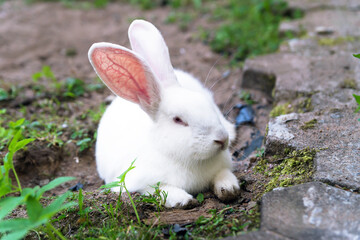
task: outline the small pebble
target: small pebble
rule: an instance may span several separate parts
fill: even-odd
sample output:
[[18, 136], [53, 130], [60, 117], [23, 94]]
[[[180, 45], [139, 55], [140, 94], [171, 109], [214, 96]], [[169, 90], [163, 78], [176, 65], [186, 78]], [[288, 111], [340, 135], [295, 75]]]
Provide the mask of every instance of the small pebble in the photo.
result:
[[315, 32], [319, 35], [330, 35], [334, 33], [334, 30], [332, 28], [323, 26], [319, 26], [315, 28]]
[[39, 185], [42, 186], [43, 186], [49, 183], [51, 181], [48, 179], [42, 179], [44, 180], [40, 180]]

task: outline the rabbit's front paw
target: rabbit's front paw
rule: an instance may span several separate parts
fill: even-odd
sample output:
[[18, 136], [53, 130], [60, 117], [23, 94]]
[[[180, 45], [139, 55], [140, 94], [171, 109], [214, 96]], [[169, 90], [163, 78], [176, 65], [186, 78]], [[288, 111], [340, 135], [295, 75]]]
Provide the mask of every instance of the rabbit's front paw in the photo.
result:
[[235, 176], [229, 169], [223, 169], [223, 170], [219, 172], [216, 176], [214, 180], [214, 189], [213, 189], [216, 196], [222, 201], [229, 201], [233, 200], [239, 196], [239, 191], [240, 189], [237, 178]]
[[165, 186], [162, 190], [168, 193], [166, 200], [165, 206], [169, 208], [174, 208], [172, 207], [181, 208], [187, 208], [185, 209], [196, 207], [194, 206], [198, 205], [198, 201], [192, 197], [192, 196], [182, 189], [176, 187], [170, 186]]

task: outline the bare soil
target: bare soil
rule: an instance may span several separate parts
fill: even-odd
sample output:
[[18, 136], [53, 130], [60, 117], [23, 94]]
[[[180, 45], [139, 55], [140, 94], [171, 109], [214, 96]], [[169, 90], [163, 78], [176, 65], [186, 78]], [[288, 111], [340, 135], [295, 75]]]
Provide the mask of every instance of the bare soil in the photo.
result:
[[[215, 28], [218, 23], [209, 21], [206, 14], [200, 15], [189, 25], [187, 31], [182, 31], [177, 24], [164, 24], [171, 9], [164, 7], [149, 11], [142, 11], [137, 7], [122, 3], [110, 4], [104, 9], [69, 9], [58, 3], [38, 3], [26, 5], [21, 1], [13, 0], [0, 5], [0, 87], [6, 89], [13, 85], [24, 86], [23, 97], [0, 103], [0, 107], [8, 109], [16, 120], [22, 106], [32, 101], [39, 100], [28, 90], [32, 83], [31, 76], [45, 65], [49, 65], [59, 80], [69, 77], [76, 77], [90, 83], [96, 76], [87, 59], [87, 52], [92, 43], [103, 41], [129, 46], [127, 30], [132, 19], [143, 18], [153, 22], [161, 31], [168, 45], [174, 67], [188, 71], [203, 81], [206, 86], [212, 89], [217, 103], [226, 115], [236, 103], [242, 103], [238, 96], [242, 72], [240, 68], [230, 66], [227, 58], [211, 51], [210, 47], [198, 39], [199, 27]], [[66, 144], [62, 147], [49, 147], [40, 141], [35, 142], [28, 149], [17, 156], [16, 165], [23, 185], [27, 187], [46, 184], [52, 179], [59, 176], [73, 176], [84, 185], [84, 190], [88, 192], [96, 191], [103, 183], [97, 174], [94, 156], [94, 147], [80, 154], [74, 143]], [[255, 123], [241, 126], [237, 130], [237, 141], [231, 148], [234, 154], [235, 173], [244, 184], [241, 195], [232, 205], [245, 208], [253, 201], [255, 193], [247, 176], [249, 169], [251, 156], [240, 161], [245, 151], [257, 137], [264, 136], [269, 112], [271, 108], [271, 99], [262, 92], [249, 90], [256, 103], [252, 106], [255, 112]], [[201, 206], [188, 210], [168, 210], [162, 213], [162, 221], [169, 224], [190, 222], [194, 221], [201, 215], [206, 215], [208, 209], [219, 209], [226, 206], [209, 193]], [[80, 113], [88, 109], [93, 109], [105, 100], [111, 93], [108, 89], [98, 92], [91, 92], [77, 99], [80, 105], [67, 100], [61, 102], [63, 110], [57, 113], [61, 117], [73, 119], [78, 118]], [[28, 106], [27, 113], [29, 117], [46, 110], [39, 106]], [[56, 194], [66, 191], [75, 182], [65, 184], [52, 193]], [[233, 122], [236, 115], [236, 109], [228, 113], [228, 118]], [[96, 126], [87, 125], [88, 130], [96, 131]], [[146, 216], [151, 223], [151, 211]]]

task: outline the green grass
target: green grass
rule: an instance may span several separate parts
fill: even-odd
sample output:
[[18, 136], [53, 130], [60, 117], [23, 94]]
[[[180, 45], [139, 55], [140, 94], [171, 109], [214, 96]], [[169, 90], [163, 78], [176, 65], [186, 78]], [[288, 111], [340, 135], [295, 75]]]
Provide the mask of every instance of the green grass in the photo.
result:
[[[0, 104], [10, 102], [14, 100], [27, 98], [21, 94], [25, 90], [33, 92], [34, 98], [30, 98], [26, 106], [22, 106], [21, 100], [17, 110], [16, 108], [0, 109], [0, 150], [4, 148], [7, 141], [11, 138], [14, 131], [21, 128], [25, 137], [31, 137], [39, 141], [47, 142], [48, 146], [55, 145], [61, 147], [73, 141], [78, 148], [78, 152], [82, 152], [92, 147], [96, 139], [96, 127], [105, 109], [105, 104], [90, 108], [82, 108], [83, 102], [82, 98], [88, 96], [93, 92], [103, 90], [103, 84], [100, 84], [99, 80], [95, 79], [93, 83], [87, 84], [82, 80], [75, 78], [69, 77], [63, 80], [59, 80], [49, 66], [43, 66], [39, 72], [34, 73], [31, 77], [33, 81], [31, 85], [24, 87], [11, 86], [8, 90], [0, 89]], [[18, 122], [13, 122], [14, 116], [20, 119]], [[81, 108], [86, 110], [77, 111], [73, 109]], [[33, 112], [37, 113], [35, 116]]]
[[[91, 200], [91, 193], [85, 193], [82, 204], [82, 211], [76, 206], [63, 212], [58, 217], [61, 226], [71, 225], [74, 230], [72, 238], [77, 239], [179, 239], [215, 239], [227, 236], [232, 236], [259, 228], [260, 220], [258, 205], [249, 210], [245, 210], [236, 206], [227, 206], [219, 210], [213, 209], [208, 210], [210, 217], [199, 217], [194, 223], [180, 225], [174, 224], [156, 224], [156, 220], [149, 222], [144, 221], [146, 217], [146, 209], [152, 207], [147, 203], [142, 201], [142, 196], [134, 196], [133, 198], [135, 205], [140, 217], [141, 222], [139, 223], [131, 203], [116, 199], [113, 193], [109, 193], [109, 198], [103, 196], [98, 199]], [[79, 196], [74, 196], [72, 200], [75, 201]]]
[[[36, 93], [38, 95], [46, 94], [47, 91], [50, 91], [52, 96], [57, 98], [61, 100], [61, 99], [66, 98], [74, 98], [82, 96], [88, 91], [92, 91], [97, 90], [103, 88], [103, 85], [95, 84], [86, 85], [84, 81], [80, 79], [71, 77], [66, 78], [64, 81], [59, 81], [55, 76], [50, 66], [44, 65], [40, 71], [33, 74], [32, 79], [35, 84], [33, 85], [33, 89]], [[41, 84], [39, 80], [42, 80], [49, 84]]]
[[226, 54], [236, 61], [242, 61], [249, 57], [273, 52], [277, 50], [282, 40], [278, 32], [278, 28], [281, 21], [290, 18], [297, 18], [301, 16], [301, 12], [296, 12], [290, 15], [285, 1], [277, 0], [229, 0], [221, 7], [214, 9], [214, 19], [221, 22], [220, 26], [213, 32], [209, 32], [208, 39], [210, 45], [214, 51]]

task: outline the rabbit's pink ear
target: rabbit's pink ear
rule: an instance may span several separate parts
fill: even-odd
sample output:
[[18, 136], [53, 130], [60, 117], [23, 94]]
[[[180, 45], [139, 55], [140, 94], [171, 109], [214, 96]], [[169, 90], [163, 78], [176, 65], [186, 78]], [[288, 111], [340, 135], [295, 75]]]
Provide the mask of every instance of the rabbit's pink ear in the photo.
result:
[[90, 49], [88, 55], [89, 59], [97, 74], [108, 87], [117, 95], [125, 99], [138, 104], [152, 117], [154, 117], [158, 109], [160, 101], [160, 87], [152, 72], [143, 60], [132, 51], [121, 46], [109, 43], [94, 43]]
[[133, 51], [134, 51], [144, 58], [147, 63], [155, 75], [160, 81], [163, 86], [167, 86], [175, 84], [178, 84], [170, 59], [168, 48], [160, 32], [154, 25], [149, 22], [142, 20], [134, 20], [130, 26], [128, 32], [130, 43]]

